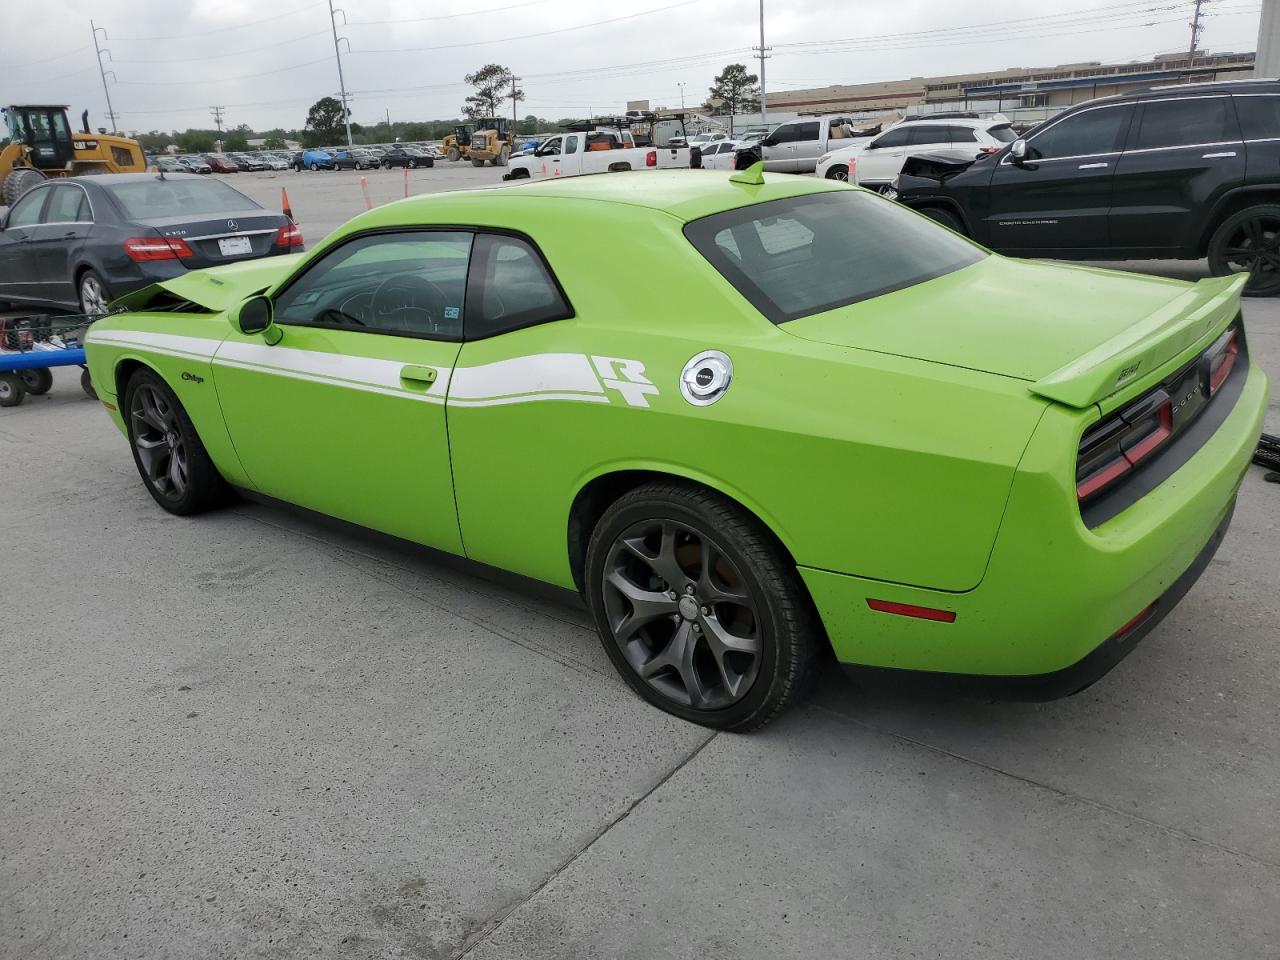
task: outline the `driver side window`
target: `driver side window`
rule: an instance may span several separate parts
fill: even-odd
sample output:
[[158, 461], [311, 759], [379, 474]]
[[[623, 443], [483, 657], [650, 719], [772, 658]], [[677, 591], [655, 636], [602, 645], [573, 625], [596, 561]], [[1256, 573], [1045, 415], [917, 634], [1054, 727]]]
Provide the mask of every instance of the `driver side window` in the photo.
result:
[[417, 231], [369, 235], [352, 240], [325, 255], [275, 299], [274, 320], [281, 325], [302, 325], [444, 340], [458, 340], [462, 338], [464, 297], [473, 237], [469, 232]]

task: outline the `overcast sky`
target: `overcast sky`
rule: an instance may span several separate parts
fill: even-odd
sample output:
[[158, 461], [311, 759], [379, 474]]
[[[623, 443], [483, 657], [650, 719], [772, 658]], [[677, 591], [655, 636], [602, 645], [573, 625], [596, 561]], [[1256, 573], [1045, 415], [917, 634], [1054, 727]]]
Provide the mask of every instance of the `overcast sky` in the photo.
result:
[[[689, 104], [701, 103], [713, 75], [726, 63], [741, 61], [756, 69], [749, 47], [759, 43], [758, 0], [634, 0], [604, 4], [547, 0], [337, 0], [346, 12], [342, 63], [356, 121], [368, 124], [383, 119], [439, 119], [457, 116], [467, 90], [461, 76], [490, 61], [506, 65], [522, 76], [527, 98], [519, 113], [555, 118], [621, 110], [629, 99], [649, 99], [654, 106], [680, 104], [681, 81]], [[69, 103], [76, 117], [87, 106], [96, 126], [105, 123], [106, 105], [91, 42], [90, 17], [104, 29], [115, 75], [109, 91], [122, 130], [211, 128], [210, 105], [226, 105], [226, 124], [248, 123], [256, 129], [301, 127], [310, 103], [339, 89], [326, 0], [40, 0], [20, 29], [0, 33], [0, 100]], [[766, 68], [770, 90], [1084, 61], [1122, 62], [1187, 48], [1192, 0], [989, 0], [957, 3], [911, 0], [766, 0], [766, 43], [774, 48]], [[1202, 48], [1214, 52], [1254, 50], [1261, 0], [1208, 0]]]

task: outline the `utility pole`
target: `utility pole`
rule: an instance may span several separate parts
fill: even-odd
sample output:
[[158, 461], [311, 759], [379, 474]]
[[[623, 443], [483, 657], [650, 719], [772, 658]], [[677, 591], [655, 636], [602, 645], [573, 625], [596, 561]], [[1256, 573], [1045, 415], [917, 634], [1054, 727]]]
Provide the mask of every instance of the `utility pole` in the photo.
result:
[[681, 111], [684, 112], [685, 108], [685, 102], [684, 89], [686, 85], [684, 81], [679, 81], [678, 85], [680, 89], [681, 105]]
[[106, 76], [110, 72], [115, 79], [114, 71], [105, 71], [102, 56], [105, 51], [110, 58], [110, 51], [100, 47], [99, 40], [99, 33], [103, 34], [102, 39], [109, 39], [105, 28], [98, 28], [91, 18], [91, 27], [95, 49], [108, 110], [107, 115], [110, 120], [113, 133], [117, 133], [116, 116], [112, 106]]
[[340, 83], [340, 93], [341, 103], [348, 147], [353, 145], [347, 102], [348, 96], [345, 87], [340, 53], [339, 38], [336, 31], [336, 12], [344, 12], [344, 26], [346, 22], [345, 12], [340, 9], [336, 11], [333, 5], [333, 0], [328, 0], [331, 18], [331, 26], [333, 34], [336, 60]]
[[1194, 8], [1193, 19], [1191, 23], [1191, 36], [1187, 69], [1189, 71], [1193, 63], [1200, 35], [1203, 30], [1202, 17], [1202, 6], [1205, 0], [1194, 0]]
[[516, 77], [513, 72], [510, 77], [511, 83], [511, 95], [513, 116], [512, 135], [515, 136], [517, 132], [518, 120], [518, 116], [517, 112], [518, 104], [516, 97], [518, 92], [516, 84], [521, 78]]
[[221, 136], [222, 128], [223, 114], [226, 108], [222, 106], [212, 106], [210, 110], [218, 132]]
[[386, 107], [385, 110], [386, 121], [388, 134], [388, 138], [391, 138], [392, 134], [392, 127], [389, 112], [389, 107]]
[[757, 51], [756, 55], [760, 62], [759, 75], [760, 97], [760, 113], [762, 125], [767, 124], [766, 86], [765, 79], [765, 61], [768, 57], [768, 52], [772, 47], [765, 47], [764, 18], [764, 0], [759, 1], [759, 23], [760, 41], [759, 46], [752, 48]]

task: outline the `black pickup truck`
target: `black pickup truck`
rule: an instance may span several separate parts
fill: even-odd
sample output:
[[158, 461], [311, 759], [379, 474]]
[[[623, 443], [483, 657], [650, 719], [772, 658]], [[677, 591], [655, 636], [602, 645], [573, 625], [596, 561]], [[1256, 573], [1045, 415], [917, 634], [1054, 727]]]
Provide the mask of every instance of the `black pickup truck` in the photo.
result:
[[998, 152], [975, 159], [935, 156], [909, 158], [897, 181], [898, 200], [1003, 254], [1066, 259], [1207, 259], [1214, 275], [1249, 271], [1246, 295], [1280, 295], [1280, 81], [1258, 80], [1163, 86], [1080, 104], [1047, 121]]

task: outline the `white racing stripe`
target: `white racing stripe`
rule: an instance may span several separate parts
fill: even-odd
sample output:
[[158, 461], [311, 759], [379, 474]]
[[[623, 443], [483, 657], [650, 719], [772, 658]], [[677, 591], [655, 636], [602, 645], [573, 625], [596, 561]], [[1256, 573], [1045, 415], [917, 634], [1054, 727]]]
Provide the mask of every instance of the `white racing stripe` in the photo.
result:
[[[649, 406], [645, 397], [659, 392], [643, 374], [644, 366], [637, 361], [564, 353], [533, 354], [455, 370], [432, 365], [438, 379], [424, 392], [404, 388], [400, 375], [407, 362], [316, 351], [262, 343], [231, 341], [154, 332], [153, 331], [91, 331], [86, 341], [207, 362], [222, 366], [425, 402], [477, 407], [544, 401], [611, 403], [611, 390], [631, 406]], [[606, 372], [626, 379], [602, 378], [601, 365]]]

